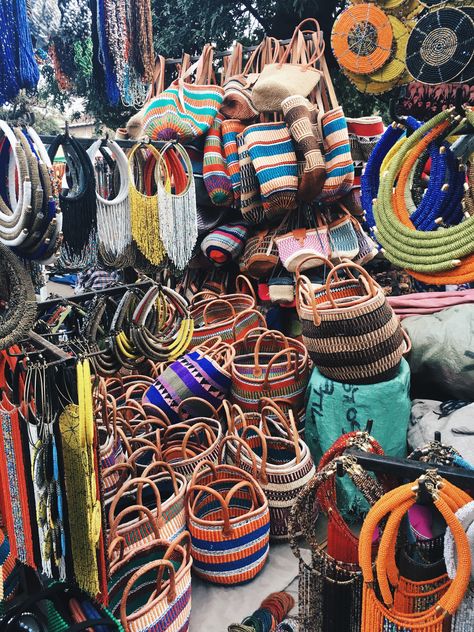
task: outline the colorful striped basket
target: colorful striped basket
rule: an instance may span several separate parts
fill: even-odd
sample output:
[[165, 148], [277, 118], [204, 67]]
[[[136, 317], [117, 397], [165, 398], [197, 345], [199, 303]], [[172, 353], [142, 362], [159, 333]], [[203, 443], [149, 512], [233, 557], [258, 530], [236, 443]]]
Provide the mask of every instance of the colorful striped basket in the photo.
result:
[[244, 583], [252, 579], [262, 570], [268, 556], [269, 546], [270, 516], [268, 502], [262, 489], [251, 475], [240, 469], [230, 465], [203, 462], [195, 471], [187, 493], [188, 526], [191, 536], [195, 573], [209, 582], [226, 585], [234, 585]]
[[261, 123], [249, 126], [243, 131], [243, 136], [258, 179], [265, 213], [269, 219], [283, 215], [288, 211], [296, 209], [297, 205], [296, 196], [298, 185], [298, 170], [295, 150], [286, 123]]
[[[398, 318], [388, 303], [384, 293], [363, 268], [352, 262], [343, 263], [335, 267], [328, 261], [330, 269], [324, 288], [315, 291], [309, 279], [297, 270], [297, 308], [303, 329], [303, 340], [315, 365], [323, 375], [336, 381], [354, 384], [378, 382], [390, 379], [396, 375], [403, 355], [409, 350]], [[336, 273], [343, 270], [350, 276], [346, 280], [340, 281]], [[360, 275], [357, 279], [350, 273], [355, 269]]]
[[[196, 348], [168, 366], [149, 388], [143, 398], [143, 403], [145, 407], [150, 404], [162, 410], [173, 423], [180, 421], [178, 410], [181, 402], [191, 397], [198, 397], [210, 403], [214, 408], [218, 408], [230, 389], [231, 379], [228, 367], [233, 357], [233, 350], [227, 345], [222, 345], [213, 350], [204, 348]], [[196, 347], [203, 342], [204, 338], [196, 340]]]
[[[229, 427], [229, 433], [227, 437], [227, 452], [230, 462], [250, 473], [259, 481], [268, 499], [271, 519], [270, 538], [278, 540], [287, 540], [289, 536], [288, 531], [288, 520], [292, 505], [299, 492], [309, 481], [315, 473], [315, 467], [308, 446], [298, 435], [292, 410], [287, 418], [274, 406], [263, 406], [259, 426], [247, 424], [247, 417], [242, 411], [233, 417], [234, 425]], [[286, 437], [272, 436], [272, 421], [266, 417], [268, 413], [277, 418], [280, 428], [286, 432]]]
[[203, 169], [203, 173], [204, 183], [212, 203], [216, 206], [230, 207], [234, 202], [233, 185], [224, 152], [224, 143], [222, 135], [223, 118], [221, 115], [217, 115], [212, 123], [211, 127], [206, 137], [204, 148]]
[[221, 127], [223, 148], [229, 174], [231, 181], [234, 194], [235, 205], [240, 206], [241, 188], [241, 183], [239, 159], [237, 140], [237, 136], [245, 129], [245, 125], [235, 118], [230, 120], [224, 120]]
[[309, 378], [309, 362], [307, 349], [304, 344], [295, 339], [285, 337], [279, 332], [265, 331], [256, 338], [247, 339], [242, 343], [238, 342], [234, 344], [236, 356], [231, 366], [232, 379], [231, 396], [232, 402], [238, 404], [244, 412], [258, 411], [260, 399], [264, 396], [272, 399], [283, 398], [296, 411], [300, 411], [304, 406], [305, 393]]
[[[154, 461], [145, 469], [143, 476], [132, 479], [124, 484], [113, 499], [109, 510], [108, 521], [110, 526], [109, 533], [109, 542], [119, 538], [121, 554], [129, 553], [154, 539], [164, 539], [168, 541], [173, 541], [184, 531], [186, 524], [184, 500], [187, 482], [184, 476], [176, 472], [166, 463]], [[109, 562], [114, 562], [113, 554], [109, 552]], [[143, 506], [144, 510], [130, 509]]]
[[161, 440], [161, 449], [163, 456], [175, 471], [189, 480], [200, 463], [204, 461], [217, 462], [219, 445], [223, 437], [223, 426], [219, 420], [212, 418], [198, 417], [170, 426], [163, 434]]
[[161, 559], [154, 559], [137, 570], [129, 579], [124, 589], [120, 607], [120, 616], [125, 632], [142, 632], [154, 630], [162, 632], [186, 632], [189, 628], [189, 622], [191, 610], [191, 573], [192, 559], [188, 548], [174, 542]]

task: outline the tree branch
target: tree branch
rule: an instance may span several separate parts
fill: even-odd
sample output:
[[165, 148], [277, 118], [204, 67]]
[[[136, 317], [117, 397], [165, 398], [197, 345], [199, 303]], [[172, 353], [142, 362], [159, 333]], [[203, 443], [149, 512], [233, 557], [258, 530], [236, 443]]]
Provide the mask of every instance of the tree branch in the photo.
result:
[[263, 28], [267, 34], [271, 31], [271, 25], [265, 20], [261, 16], [251, 2], [243, 0], [242, 4], [246, 9], [259, 23]]

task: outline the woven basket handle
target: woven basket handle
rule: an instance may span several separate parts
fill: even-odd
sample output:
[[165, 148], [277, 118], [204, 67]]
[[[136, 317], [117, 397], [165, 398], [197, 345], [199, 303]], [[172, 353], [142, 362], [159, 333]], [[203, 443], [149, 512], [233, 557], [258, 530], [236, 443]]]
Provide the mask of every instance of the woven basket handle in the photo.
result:
[[[254, 432], [259, 437], [262, 448], [262, 454], [260, 466], [260, 480], [263, 485], [268, 484], [267, 466], [268, 458], [268, 447], [265, 435], [257, 426], [252, 425], [245, 427], [240, 437], [242, 441], [253, 454], [253, 451], [248, 444], [246, 440], [247, 437], [250, 432]], [[238, 445], [236, 457], [240, 463], [241, 451], [241, 444]], [[254, 461], [257, 463], [256, 456]]]
[[[175, 570], [173, 564], [168, 560], [155, 560], [146, 564], [133, 574], [124, 589], [120, 606], [120, 614], [121, 622], [124, 628], [125, 632], [130, 632], [130, 627], [127, 619], [127, 604], [130, 592], [139, 579], [150, 571], [156, 569], [166, 568], [169, 572], [169, 590], [167, 598], [168, 603], [171, 604], [176, 598], [176, 585]], [[154, 595], [161, 592], [162, 580], [162, 574], [158, 573], [156, 591], [154, 591]], [[139, 610], [144, 614], [143, 607]]]
[[157, 470], [156, 474], [157, 473], [161, 473], [160, 470], [163, 471], [164, 470], [169, 474], [172, 481], [173, 489], [176, 496], [179, 494], [179, 489], [174, 469], [170, 465], [170, 464], [164, 461], [155, 461], [146, 467], [143, 473], [143, 478], [150, 477], [156, 472], [153, 471]]
[[[251, 345], [251, 348], [254, 349], [255, 343], [251, 343], [249, 339], [252, 337], [258, 336], [262, 333], [268, 331], [267, 327], [255, 327], [247, 332], [243, 338], [238, 341], [243, 343], [245, 347], [247, 352], [249, 352], [249, 345]], [[261, 315], [260, 312], [255, 312], [257, 313]]]
[[[142, 476], [143, 477], [134, 478], [127, 481], [124, 484], [116, 493], [109, 509], [109, 525], [115, 524], [116, 517], [115, 512], [118, 503], [127, 491], [136, 488], [137, 493], [136, 498], [136, 506], [143, 506], [143, 488], [145, 484], [150, 485], [155, 497], [156, 505], [156, 522], [159, 536], [159, 531], [164, 525], [161, 509], [161, 496], [158, 488], [154, 481], [148, 477]], [[140, 515], [141, 520], [144, 516]], [[119, 522], [115, 525], [118, 526]]]
[[[251, 449], [249, 445], [238, 435], [234, 434], [235, 435], [226, 435], [222, 440], [219, 446], [219, 451], [218, 460], [219, 464], [225, 465], [224, 456], [224, 448], [227, 443], [233, 444], [235, 441], [241, 449], [242, 447], [246, 450], [249, 457], [252, 463], [252, 474], [253, 478], [257, 479], [258, 475], [258, 469], [256, 457], [255, 453]], [[241, 450], [237, 449], [236, 456], [236, 463], [237, 467], [241, 467], [239, 465], [241, 457]]]
[[144, 402], [143, 406], [145, 410], [147, 415], [147, 419], [160, 420], [164, 422], [167, 426], [171, 425], [171, 421], [165, 412], [160, 408], [154, 404], [152, 404], [149, 402]]
[[[233, 341], [236, 342], [237, 340], [237, 326], [240, 321], [246, 318], [251, 314], [256, 315], [257, 319], [262, 325], [262, 329], [267, 329], [267, 324], [265, 319], [263, 315], [257, 310], [253, 308], [249, 308], [239, 313], [235, 318], [233, 323], [232, 330]], [[256, 329], [254, 328], [245, 334], [245, 338]]]
[[[275, 343], [279, 339], [283, 344], [285, 349], [289, 347], [288, 338], [278, 330], [268, 330], [260, 335], [257, 340], [255, 345], [254, 356], [254, 364], [253, 375], [256, 377], [260, 377], [263, 372], [262, 368], [259, 363], [260, 352], [263, 341], [267, 339], [272, 339]], [[291, 367], [289, 362], [287, 370], [289, 371]]]
[[224, 85], [231, 77], [242, 74], [243, 52], [243, 45], [237, 41], [232, 49], [231, 55], [224, 57], [224, 72], [222, 73], [223, 83]]
[[131, 476], [135, 476], [135, 471], [132, 465], [126, 461], [122, 462], [116, 463], [102, 470], [102, 478], [106, 478], [115, 473], [121, 474], [117, 485], [121, 487], [127, 479], [127, 475]]
[[236, 278], [235, 282], [236, 292], [246, 295], [250, 295], [254, 301], [255, 304], [257, 304], [257, 297], [254, 289], [252, 284], [248, 278], [244, 274], [239, 274]]
[[[335, 268], [330, 260], [321, 255], [309, 255], [300, 261], [295, 271], [296, 277], [297, 280], [301, 274], [303, 265], [311, 260], [321, 262], [319, 261], [323, 261], [324, 265], [331, 269]], [[319, 263], [316, 267], [320, 267]]]
[[266, 434], [270, 436], [267, 419], [267, 412], [269, 412], [277, 417], [278, 420], [281, 424], [286, 432], [289, 439], [294, 445], [296, 463], [300, 464], [301, 458], [301, 451], [298, 432], [297, 431], [293, 411], [289, 409], [289, 419], [287, 420], [279, 407], [271, 405], [265, 405], [262, 410], [262, 426]]
[[[183, 558], [186, 564], [188, 563], [191, 557], [191, 548], [192, 544], [190, 535], [188, 531], [184, 531], [170, 544], [164, 556], [163, 555], [163, 560], [171, 560], [172, 555], [176, 550], [178, 546], [184, 549], [185, 554]], [[158, 570], [158, 584], [161, 585], [161, 583], [165, 569], [163, 567]]]
[[121, 405], [117, 407], [117, 416], [125, 421], [129, 423], [135, 419], [139, 414], [144, 420], [147, 416], [146, 413], [142, 405], [138, 401], [131, 399], [126, 401], [126, 403]]
[[218, 299], [219, 295], [215, 292], [211, 290], [205, 290], [196, 293], [193, 296], [190, 303], [192, 308], [193, 307], [197, 305], [196, 304], [201, 300], [206, 301], [208, 301], [210, 296], [213, 299]]
[[218, 476], [216, 467], [214, 463], [209, 460], [203, 460], [198, 463], [195, 468], [190, 482], [190, 487], [195, 485], [198, 477], [202, 475], [205, 468], [208, 468], [212, 474], [215, 480], [217, 480]]
[[153, 382], [142, 382], [137, 382], [129, 386], [125, 392], [125, 399], [126, 401], [134, 399], [133, 395], [141, 393], [143, 396]]
[[[303, 50], [301, 50], [301, 44], [300, 35], [302, 34], [304, 39], [304, 34], [310, 32], [315, 32], [321, 41], [321, 31], [318, 21], [314, 18], [305, 18], [295, 29], [291, 39], [280, 61], [280, 66], [288, 62], [289, 55], [296, 52], [297, 55], [294, 55], [295, 62], [301, 65], [303, 71], [314, 65], [314, 64], [322, 55], [324, 51], [324, 46], [321, 46], [319, 50], [315, 50], [309, 59], [306, 59], [306, 54], [303, 55]], [[311, 23], [316, 27], [316, 31], [304, 30], [303, 31], [302, 26], [307, 23]]]
[[200, 493], [206, 493], [214, 497], [220, 505], [222, 510], [223, 529], [223, 533], [226, 537], [232, 535], [232, 527], [230, 523], [229, 507], [221, 494], [211, 487], [204, 485], [194, 484], [189, 486], [188, 492], [189, 496], [193, 492], [198, 492], [195, 497], [193, 503], [193, 508], [194, 508]]
[[321, 317], [318, 311], [313, 288], [309, 278], [301, 274], [297, 276], [295, 292], [296, 298], [296, 305], [298, 313], [301, 309], [302, 305], [308, 306], [308, 300], [313, 316], [313, 323], [318, 327], [321, 321]]
[[[278, 375], [276, 379], [281, 379], [288, 376], [289, 374], [294, 373], [297, 378], [299, 377], [298, 354], [297, 350], [292, 348], [287, 348], [289, 349], [284, 349], [276, 353], [270, 360], [266, 368], [264, 380], [262, 386], [262, 390], [269, 389], [269, 385], [272, 380], [270, 377], [270, 373], [272, 368], [276, 361], [283, 357], [286, 357], [290, 359], [290, 368], [286, 375]], [[293, 371], [291, 369], [291, 359], [294, 358], [295, 367]]]
[[182, 448], [183, 458], [186, 459], [186, 453], [187, 445], [191, 436], [195, 437], [200, 448], [202, 448], [201, 443], [200, 445], [199, 437], [197, 433], [199, 430], [203, 430], [205, 435], [208, 440], [209, 446], [210, 447], [217, 441], [217, 437], [213, 431], [206, 423], [202, 422], [198, 422], [189, 428], [185, 434], [182, 443]]
[[224, 299], [216, 299], [207, 303], [205, 307], [202, 314], [204, 325], [216, 324], [228, 320], [229, 317], [227, 316], [215, 319], [210, 322], [207, 317], [207, 313], [209, 308], [218, 304], [223, 306], [229, 308], [232, 319], [236, 317], [236, 313], [234, 308], [232, 304], [228, 301]]
[[[146, 444], [134, 450], [129, 457], [129, 461], [136, 470], [137, 465], [137, 461], [140, 456], [149, 452], [153, 453], [156, 461], [162, 461], [162, 450], [158, 446], [153, 444], [147, 440]], [[139, 439], [137, 438], [135, 441]]]
[[336, 266], [328, 272], [326, 283], [326, 294], [329, 302], [331, 303], [332, 307], [337, 309], [338, 307], [332, 296], [331, 289], [331, 280], [338, 270], [345, 270], [350, 271], [351, 268], [359, 272], [362, 278], [366, 283], [361, 283], [366, 291], [368, 292], [368, 295], [352, 301], [344, 302], [344, 307], [348, 307], [363, 303], [369, 299], [377, 297], [377, 288], [371, 276], [367, 273], [365, 269], [353, 262], [347, 261]]
[[401, 330], [406, 343], [406, 348], [403, 354], [405, 356], [409, 354], [412, 348], [412, 342], [406, 330], [402, 327]]
[[114, 521], [110, 523], [109, 537], [113, 540], [118, 535], [118, 529], [122, 520], [128, 515], [136, 512], [140, 512], [140, 516], [142, 520], [146, 515], [157, 540], [160, 538], [160, 530], [155, 517], [150, 509], [140, 504], [137, 504], [126, 507], [115, 516]]
[[149, 418], [139, 423], [133, 427], [133, 438], [140, 438], [142, 435], [145, 439], [153, 430], [166, 430], [170, 425], [163, 420], [155, 417], [149, 417]]
[[204, 399], [196, 396], [191, 396], [181, 401], [177, 409], [177, 414], [180, 420], [184, 421], [183, 410], [187, 404], [193, 402], [197, 403], [201, 406], [205, 406], [210, 414], [209, 416], [212, 418], [219, 419], [219, 415], [215, 407], [211, 403]]
[[232, 500], [236, 493], [243, 489], [247, 488], [249, 490], [252, 501], [252, 506], [250, 512], [258, 508], [258, 500], [254, 484], [251, 481], [245, 480], [239, 482], [230, 489], [226, 494], [225, 501], [230, 511], [230, 504]]

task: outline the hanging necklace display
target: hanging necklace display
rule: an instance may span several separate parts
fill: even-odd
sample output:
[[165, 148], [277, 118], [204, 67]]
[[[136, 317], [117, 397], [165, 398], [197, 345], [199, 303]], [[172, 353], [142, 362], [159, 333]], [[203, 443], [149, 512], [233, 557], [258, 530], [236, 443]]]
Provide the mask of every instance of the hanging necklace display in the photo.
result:
[[6, 309], [0, 311], [0, 349], [4, 349], [21, 340], [34, 323], [36, 318], [36, 303], [34, 290], [31, 279], [22, 266], [16, 256], [5, 246], [0, 243], [0, 295], [7, 304]]
[[156, 177], [157, 183], [160, 226], [160, 236], [169, 258], [181, 270], [185, 268], [191, 259], [198, 236], [196, 196], [192, 165], [187, 153], [181, 145], [169, 143], [162, 149], [161, 154], [166, 163], [169, 175], [172, 179], [173, 193], [164, 186], [160, 178]]
[[[31, 183], [28, 177], [26, 157], [23, 149], [12, 130], [4, 121], [0, 121], [0, 128], [4, 137], [0, 152], [1, 185], [0, 196], [0, 241], [12, 247], [20, 245], [28, 236], [33, 217], [31, 210]], [[18, 192], [16, 185], [18, 181]]]
[[120, 181], [120, 187], [116, 196], [112, 200], [101, 196], [98, 187], [96, 192], [97, 202], [97, 227], [99, 247], [101, 255], [107, 264], [122, 267], [132, 260], [132, 238], [130, 220], [129, 179], [128, 161], [126, 155], [116, 142], [108, 140], [97, 140], [88, 150], [89, 158], [93, 161], [99, 149], [103, 151], [109, 151], [115, 161]]
[[96, 256], [96, 206], [95, 177], [91, 161], [87, 153], [78, 141], [67, 133], [57, 136], [49, 148], [48, 153], [52, 162], [61, 146], [62, 146], [67, 166], [62, 182], [63, 186], [59, 196], [63, 217], [64, 251], [62, 255], [63, 263], [68, 263], [77, 268], [92, 264]]
[[145, 149], [148, 153], [147, 161], [153, 158], [156, 162], [153, 170], [157, 183], [163, 176], [165, 180], [165, 188], [170, 188], [170, 183], [166, 165], [160, 153], [150, 144], [139, 143], [133, 147], [129, 156], [129, 189], [132, 236], [138, 248], [152, 264], [159, 265], [164, 261], [165, 251], [160, 235], [160, 228], [158, 202], [158, 193], [152, 194], [152, 186], [145, 194], [138, 190], [134, 170], [134, 163], [138, 150]]

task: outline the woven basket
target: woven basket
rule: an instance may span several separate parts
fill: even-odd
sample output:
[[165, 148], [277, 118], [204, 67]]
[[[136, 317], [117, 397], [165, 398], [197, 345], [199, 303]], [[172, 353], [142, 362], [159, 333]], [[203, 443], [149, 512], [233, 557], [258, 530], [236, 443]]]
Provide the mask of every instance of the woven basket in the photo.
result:
[[227, 345], [223, 345], [218, 341], [217, 346], [209, 348], [204, 347], [195, 349], [169, 365], [148, 389], [143, 398], [143, 405], [149, 409], [150, 403], [162, 410], [173, 423], [180, 420], [178, 410], [181, 403], [191, 397], [197, 397], [210, 403], [214, 408], [218, 408], [230, 389], [231, 379], [228, 367], [233, 357], [233, 350]]
[[[246, 414], [237, 415], [234, 419], [242, 424], [237, 423], [229, 430], [229, 434], [226, 438], [228, 459], [232, 463], [250, 473], [259, 481], [268, 499], [271, 520], [270, 537], [277, 540], [288, 540], [288, 520], [292, 505], [299, 492], [314, 475], [315, 469], [308, 446], [299, 438], [294, 421], [293, 414], [290, 410], [288, 426], [286, 418], [277, 408], [266, 406], [258, 416], [263, 422], [263, 429], [256, 424], [248, 425]], [[287, 434], [286, 438], [271, 435], [268, 426], [268, 422], [265, 416], [270, 411], [278, 420]]]
[[[186, 526], [184, 500], [186, 488], [186, 478], [174, 470], [166, 463], [156, 461], [147, 467], [142, 477], [132, 479], [124, 484], [114, 497], [110, 506], [108, 518], [110, 527], [109, 532], [109, 543], [119, 536], [121, 543], [121, 553], [126, 554], [141, 547], [155, 538], [171, 541], [183, 532]], [[130, 507], [141, 507], [145, 507], [142, 511], [135, 510], [130, 512]], [[109, 561], [114, 562], [113, 555], [109, 552]]]
[[137, 570], [129, 579], [124, 589], [120, 607], [120, 616], [125, 632], [142, 632], [146, 630], [160, 630], [164, 632], [180, 632], [188, 630], [191, 610], [191, 573], [192, 559], [189, 552], [189, 547], [174, 543], [166, 552], [161, 559], [154, 559]]
[[270, 229], [265, 229], [256, 234], [247, 241], [244, 251], [240, 260], [240, 267], [241, 271], [256, 279], [264, 278], [269, 276], [278, 264], [279, 259], [277, 246], [275, 241], [276, 233]]
[[164, 432], [161, 438], [161, 450], [163, 457], [172, 467], [176, 473], [180, 473], [189, 480], [198, 465], [204, 461], [217, 462], [219, 445], [223, 437], [223, 428], [221, 422], [212, 418], [195, 418], [171, 426]]
[[204, 462], [195, 471], [187, 493], [188, 526], [191, 534], [194, 571], [202, 578], [213, 583], [228, 585], [234, 585], [244, 583], [254, 578], [262, 569], [268, 556], [269, 544], [270, 516], [268, 502], [262, 489], [250, 474], [238, 468], [228, 465]]
[[[399, 320], [389, 305], [381, 288], [377, 286], [363, 268], [351, 262], [347, 262], [339, 265], [329, 271], [325, 288], [315, 291], [307, 277], [297, 274], [297, 308], [303, 329], [303, 340], [309, 351], [311, 358], [322, 374], [334, 380], [353, 384], [375, 382], [391, 379], [396, 374], [403, 355], [407, 348]], [[337, 272], [341, 270], [351, 271], [353, 268], [360, 273], [359, 279], [351, 278], [344, 281], [337, 280]]]
[[[256, 338], [252, 337], [246, 339], [245, 344], [235, 343], [236, 356], [231, 366], [232, 381], [231, 394], [231, 401], [237, 404], [246, 412], [259, 410], [259, 400], [264, 396], [274, 399], [283, 398], [297, 411], [304, 407], [304, 397], [309, 377], [308, 353], [303, 343], [295, 339], [287, 338], [279, 332], [265, 331]], [[251, 346], [252, 352], [248, 351]]]

